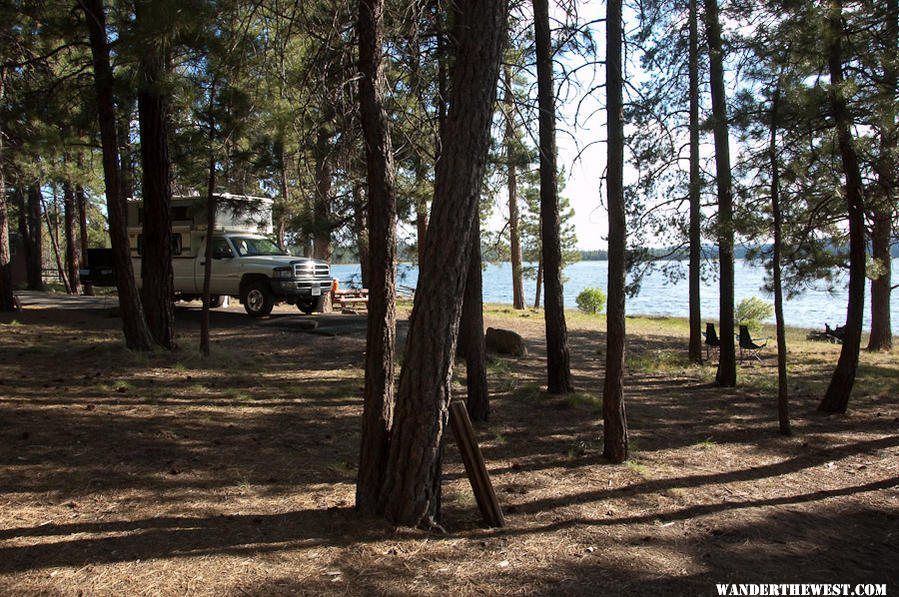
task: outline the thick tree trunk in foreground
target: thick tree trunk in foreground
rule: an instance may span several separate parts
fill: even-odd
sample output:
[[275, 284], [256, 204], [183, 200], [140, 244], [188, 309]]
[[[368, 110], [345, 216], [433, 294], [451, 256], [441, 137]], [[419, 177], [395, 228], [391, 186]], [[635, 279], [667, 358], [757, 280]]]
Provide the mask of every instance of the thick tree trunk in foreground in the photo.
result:
[[393, 385], [396, 335], [395, 322], [396, 212], [395, 167], [388, 117], [383, 105], [385, 80], [382, 63], [384, 2], [380, 0], [359, 0], [358, 34], [359, 40], [359, 72], [360, 116], [365, 140], [368, 192], [368, 260], [367, 273], [369, 293], [363, 414], [356, 493], [356, 509], [367, 514], [383, 514], [384, 509], [379, 506], [387, 468], [389, 444], [395, 402]]
[[562, 260], [560, 234], [560, 214], [557, 179], [555, 129], [555, 89], [552, 70], [552, 51], [548, 0], [533, 0], [538, 89], [540, 165], [540, 206], [544, 293], [544, 312], [546, 328], [547, 360], [547, 389], [550, 394], [564, 394], [572, 391], [570, 376], [570, 360], [564, 308], [562, 277]]
[[729, 150], [729, 133], [723, 63], [723, 52], [717, 0], [705, 0], [707, 41], [709, 51], [710, 73], [710, 85], [712, 100], [718, 205], [719, 283], [719, 336], [721, 340], [716, 385], [727, 387], [736, 387], [736, 354], [734, 339], [734, 239], [731, 164]]
[[772, 101], [770, 130], [769, 161], [771, 172], [771, 205], [773, 220], [773, 242], [772, 273], [774, 289], [774, 303], [776, 326], [778, 376], [778, 410], [779, 430], [782, 435], [790, 435], [788, 375], [787, 368], [787, 352], [783, 311], [782, 266], [782, 216], [780, 204], [780, 189], [779, 162], [777, 154], [777, 133], [780, 96], [779, 82]]
[[414, 526], [439, 525], [442, 439], [447, 422], [453, 364], [463, 295], [467, 279], [471, 241], [490, 140], [490, 133], [501, 52], [506, 35], [507, 3], [503, 0], [469, 1], [460, 3], [457, 21], [458, 40], [443, 149], [437, 166], [435, 188], [424, 261], [410, 323], [404, 363], [400, 380], [381, 505], [388, 520], [398, 524]]
[[79, 4], [85, 13], [92, 54], [99, 125], [100, 129], [109, 226], [120, 308], [126, 345], [130, 350], [150, 351], [154, 341], [147, 327], [140, 298], [134, 280], [134, 275], [130, 257], [129, 240], [127, 235], [125, 205], [121, 192], [120, 169], [117, 141], [113, 95], [114, 85], [105, 28], [105, 17], [102, 0], [79, 0]]
[[476, 218], [471, 244], [471, 251], [461, 317], [459, 335], [459, 347], [466, 360], [467, 408], [471, 420], [483, 422], [488, 421], [490, 410], [486, 363], [486, 351], [484, 331], [483, 306], [482, 263], [480, 244], [480, 231], [479, 218]]
[[610, 462], [621, 463], [628, 458], [628, 441], [623, 389], [623, 380], [625, 357], [625, 296], [626, 274], [625, 254], [626, 244], [626, 226], [623, 179], [624, 153], [622, 54], [623, 35], [622, 30], [622, 9], [621, 0], [607, 0], [606, 73], [607, 93], [608, 153], [607, 192], [609, 227], [608, 248], [608, 290], [606, 368], [603, 392], [603, 429], [604, 455]]
[[843, 83], [842, 50], [842, 3], [837, 0], [831, 0], [828, 19], [829, 31], [828, 68], [831, 81], [830, 102], [836, 130], [841, 160], [845, 178], [845, 194], [849, 227], [849, 276], [847, 314], [845, 330], [840, 356], [824, 398], [818, 407], [819, 411], [830, 413], [845, 413], [858, 367], [865, 295], [866, 252], [865, 241], [863, 186], [857, 153], [851, 135], [852, 121], [842, 87]]
[[701, 312], [701, 227], [701, 218], [699, 134], [700, 125], [699, 118], [699, 53], [697, 0], [689, 0], [689, 142], [690, 152], [689, 165], [689, 200], [690, 208], [689, 231], [689, 326], [690, 332], [688, 353], [690, 362], [699, 364], [703, 363], [703, 344]]
[[[166, 121], [167, 115], [167, 99], [160, 87], [166, 70], [165, 57], [160, 48], [146, 48], [140, 63], [140, 74], [143, 78], [137, 95], [140, 131], [140, 150], [142, 166], [143, 224], [142, 263], [142, 285], [141, 294], [147, 323], [156, 343], [169, 350], [174, 349], [174, 284], [172, 267], [171, 226], [171, 180]], [[145, 28], [148, 20], [158, 16], [149, 0], [140, 0], [134, 4], [138, 22]]]

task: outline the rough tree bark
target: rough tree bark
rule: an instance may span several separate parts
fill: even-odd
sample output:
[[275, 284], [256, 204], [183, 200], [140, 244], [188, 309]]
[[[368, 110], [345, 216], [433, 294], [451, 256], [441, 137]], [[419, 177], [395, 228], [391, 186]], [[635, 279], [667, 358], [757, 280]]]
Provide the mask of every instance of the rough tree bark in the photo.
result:
[[608, 286], [606, 368], [603, 392], [603, 431], [604, 455], [611, 463], [622, 463], [628, 458], [628, 439], [623, 390], [623, 380], [625, 357], [625, 296], [626, 274], [625, 254], [626, 244], [626, 227], [623, 180], [624, 150], [622, 56], [622, 9], [621, 0], [607, 0], [606, 70], [608, 147], [607, 194], [609, 227], [608, 248]]
[[[174, 332], [174, 283], [172, 266], [171, 227], [171, 181], [167, 124], [167, 97], [161, 86], [167, 69], [165, 53], [155, 41], [145, 45], [140, 62], [140, 82], [137, 96], [140, 136], [140, 152], [142, 168], [143, 224], [142, 228], [141, 293], [147, 323], [155, 342], [163, 348], [171, 350], [175, 347]], [[148, 0], [139, 0], [135, 5], [136, 19], [140, 27], [149, 28], [148, 21], [159, 17], [157, 8]]]
[[701, 218], [699, 134], [700, 125], [699, 118], [699, 52], [697, 0], [689, 0], [689, 145], [690, 149], [689, 168], [689, 203], [690, 207], [689, 226], [689, 326], [690, 332], [688, 354], [691, 362], [699, 364], [703, 363], [703, 344], [701, 310]]
[[362, 432], [356, 491], [356, 509], [367, 514], [384, 514], [380, 499], [384, 486], [394, 408], [395, 312], [396, 216], [395, 167], [388, 117], [383, 105], [385, 78], [382, 63], [384, 0], [359, 0], [359, 15], [358, 19], [360, 116], [365, 143], [368, 191], [369, 256], [367, 277], [369, 282], [368, 317]]
[[125, 203], [122, 194], [113, 97], [114, 83], [110, 62], [105, 19], [102, 0], [77, 0], [84, 12], [90, 40], [93, 64], [98, 117], [101, 140], [110, 234], [120, 308], [126, 345], [130, 350], [151, 351], [153, 340], [146, 323], [140, 298], [135, 284], [126, 226]]
[[729, 148], [729, 132], [723, 62], [723, 52], [717, 0], [705, 0], [706, 28], [710, 67], [710, 85], [712, 101], [712, 116], [716, 165], [716, 176], [718, 201], [719, 289], [719, 336], [721, 340], [716, 380], [717, 386], [736, 387], [736, 352], [734, 342], [734, 239], [731, 166]]
[[547, 389], [550, 394], [564, 394], [572, 391], [570, 375], [570, 359], [564, 308], [562, 277], [562, 260], [560, 234], [560, 214], [557, 178], [555, 130], [555, 93], [552, 68], [553, 55], [550, 29], [548, 0], [533, 0], [538, 90], [540, 169], [540, 207], [544, 294], [544, 313], [546, 328], [547, 360]]
[[480, 244], [480, 224], [479, 217], [475, 220], [471, 243], [471, 251], [462, 309], [459, 334], [459, 347], [466, 360], [466, 376], [467, 394], [466, 407], [472, 421], [486, 422], [489, 418], [490, 410], [486, 362], [486, 349], [484, 332], [483, 305], [482, 262]]
[[828, 413], [845, 413], [858, 367], [865, 295], [866, 252], [865, 239], [863, 186], [857, 153], [852, 138], [852, 119], [845, 96], [842, 57], [842, 1], [832, 0], [829, 4], [828, 25], [828, 67], [831, 85], [830, 96], [830, 107], [834, 121], [845, 182], [844, 192], [846, 201], [849, 229], [849, 275], [847, 313], [844, 336], [839, 359], [824, 397], [817, 410]]
[[439, 524], [442, 439], [447, 422], [453, 364], [463, 294], [467, 279], [471, 241], [490, 140], [490, 132], [502, 47], [506, 36], [507, 2], [503, 0], [467, 0], [458, 4], [455, 60], [442, 154], [437, 166], [434, 198], [424, 261], [410, 323], [403, 367], [400, 379], [381, 504], [386, 518], [396, 524], [415, 526], [434, 526]]

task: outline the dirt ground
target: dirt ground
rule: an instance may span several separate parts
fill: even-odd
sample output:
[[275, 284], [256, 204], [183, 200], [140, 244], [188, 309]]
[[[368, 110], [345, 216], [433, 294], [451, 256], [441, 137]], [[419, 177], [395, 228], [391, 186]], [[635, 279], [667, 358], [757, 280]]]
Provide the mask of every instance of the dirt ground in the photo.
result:
[[822, 416], [814, 412], [840, 347], [803, 341], [801, 332], [791, 335], [793, 437], [777, 436], [773, 348], [768, 347], [762, 363], [740, 367], [741, 388], [724, 391], [711, 385], [715, 369], [684, 364], [684, 323], [670, 320], [631, 319], [626, 390], [631, 456], [625, 465], [610, 465], [601, 458], [602, 320], [572, 313], [569, 334], [577, 394], [563, 398], [542, 393], [544, 362], [542, 314], [491, 308], [487, 324], [520, 331], [530, 348], [529, 357], [491, 359], [492, 421], [476, 431], [508, 524], [503, 530], [483, 528], [452, 437], [445, 441], [443, 535], [358, 518], [353, 509], [363, 378], [364, 318], [348, 315], [306, 317], [285, 308], [262, 320], [250, 320], [238, 306], [212, 314], [213, 356], [206, 361], [197, 355], [198, 307], [178, 307], [179, 351], [144, 355], [124, 352], [118, 321], [108, 311], [35, 305], [0, 322], [0, 594], [197, 595], [408, 594], [711, 595], [717, 583], [885, 583], [889, 595], [899, 590], [899, 457], [899, 367], [895, 354], [864, 355], [847, 416]]

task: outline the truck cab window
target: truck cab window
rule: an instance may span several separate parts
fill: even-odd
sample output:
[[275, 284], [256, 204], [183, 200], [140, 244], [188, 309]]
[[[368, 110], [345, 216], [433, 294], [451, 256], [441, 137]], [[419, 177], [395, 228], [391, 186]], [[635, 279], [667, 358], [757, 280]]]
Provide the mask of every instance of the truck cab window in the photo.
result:
[[212, 253], [213, 259], [218, 259], [233, 258], [233, 251], [225, 238], [214, 238], [213, 240]]

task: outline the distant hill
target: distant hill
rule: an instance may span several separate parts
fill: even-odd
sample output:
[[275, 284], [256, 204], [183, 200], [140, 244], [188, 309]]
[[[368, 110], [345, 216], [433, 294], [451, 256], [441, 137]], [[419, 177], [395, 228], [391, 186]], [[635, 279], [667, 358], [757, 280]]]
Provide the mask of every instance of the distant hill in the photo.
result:
[[[678, 249], [671, 247], [650, 249], [650, 254], [656, 256], [670, 256], [667, 258], [677, 260], [686, 260], [689, 256], [686, 248]], [[604, 261], [608, 259], [607, 251], [601, 250], [580, 250], [581, 260], [590, 261]], [[735, 259], [745, 259], [748, 252], [760, 248], [757, 246], [736, 245], [734, 251]], [[704, 255], [714, 258], [718, 253], [717, 246], [709, 244], [703, 246]], [[899, 244], [894, 244], [891, 251], [892, 258], [899, 258]], [[765, 253], [770, 253], [771, 249], [771, 244], [767, 244], [760, 246]]]

